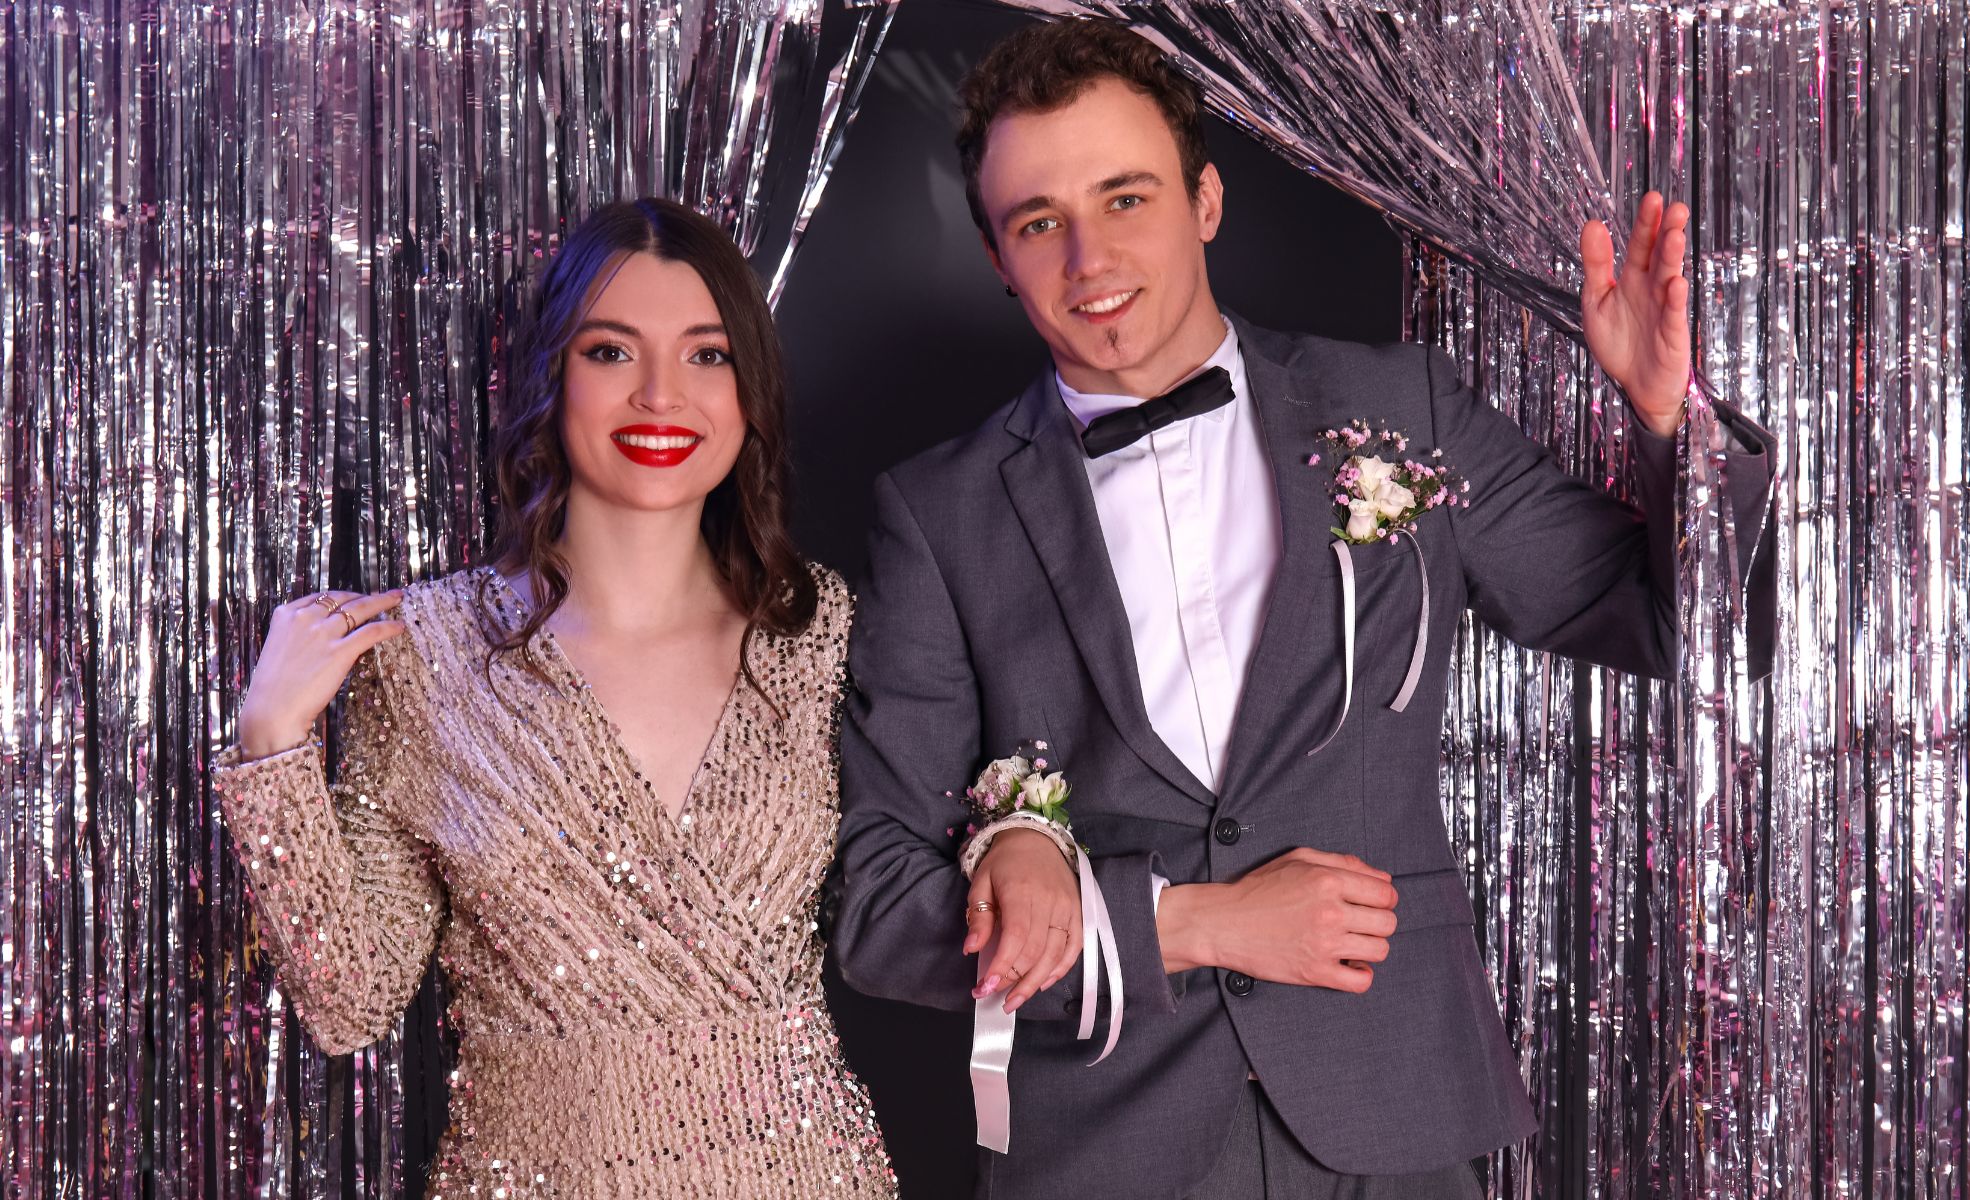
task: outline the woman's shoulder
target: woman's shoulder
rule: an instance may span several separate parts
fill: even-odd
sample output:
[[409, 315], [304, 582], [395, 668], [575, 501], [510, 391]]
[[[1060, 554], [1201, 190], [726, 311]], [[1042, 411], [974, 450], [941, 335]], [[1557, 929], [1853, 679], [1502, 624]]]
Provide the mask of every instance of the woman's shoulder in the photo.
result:
[[816, 588], [816, 604], [813, 617], [801, 638], [830, 655], [844, 654], [853, 617], [854, 597], [844, 578], [832, 568], [817, 562], [810, 562], [807, 566]]
[[503, 580], [488, 566], [465, 569], [405, 586], [399, 607], [390, 615], [406, 623], [406, 634], [378, 644], [380, 661], [400, 669], [415, 663], [426, 671], [440, 671], [454, 660], [473, 659], [485, 653], [488, 625], [511, 619], [514, 601]]
[[844, 622], [852, 619], [854, 597], [843, 576], [831, 567], [818, 562], [811, 562], [806, 564], [817, 589], [816, 621], [826, 619]]
[[398, 616], [415, 630], [456, 631], [483, 642], [489, 623], [500, 624], [517, 617], [521, 607], [509, 584], [490, 566], [477, 566], [406, 586]]

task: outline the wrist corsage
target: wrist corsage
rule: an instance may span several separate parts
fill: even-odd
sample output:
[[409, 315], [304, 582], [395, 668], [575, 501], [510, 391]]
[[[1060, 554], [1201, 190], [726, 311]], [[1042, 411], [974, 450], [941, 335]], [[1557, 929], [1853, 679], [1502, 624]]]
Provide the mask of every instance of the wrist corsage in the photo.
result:
[[[1011, 827], [1031, 828], [1052, 838], [1078, 877], [1082, 920], [1081, 989], [1078, 1039], [1092, 1039], [1099, 1005], [1099, 980], [1105, 972], [1110, 997], [1107, 1042], [1093, 1063], [1105, 1060], [1118, 1041], [1124, 1013], [1124, 990], [1117, 943], [1109, 911], [1086, 852], [1074, 838], [1065, 807], [1071, 791], [1061, 770], [1053, 768], [1045, 740], [1023, 744], [1014, 755], [990, 762], [965, 794], [972, 813], [959, 863], [970, 879], [996, 835]], [[975, 1000], [973, 1043], [969, 1066], [977, 1123], [977, 1144], [1002, 1153], [1008, 1152], [1010, 1127], [1008, 1075], [1017, 1014], [1005, 1012], [996, 994]], [[982, 984], [994, 953], [996, 938], [978, 953], [978, 976]], [[989, 911], [992, 901], [980, 901]]]
[[1051, 838], [1071, 865], [1075, 861], [1077, 848], [1065, 806], [1071, 790], [1060, 770], [1049, 771], [1046, 741], [1023, 744], [1014, 755], [990, 762], [965, 794], [972, 815], [959, 861], [966, 878], [970, 878], [998, 833], [1010, 828], [1031, 828]]

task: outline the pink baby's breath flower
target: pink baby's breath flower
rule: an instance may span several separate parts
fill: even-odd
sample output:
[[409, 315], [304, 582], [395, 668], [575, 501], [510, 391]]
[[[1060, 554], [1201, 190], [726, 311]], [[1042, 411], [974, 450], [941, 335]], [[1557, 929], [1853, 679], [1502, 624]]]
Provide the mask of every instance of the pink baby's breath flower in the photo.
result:
[[1049, 749], [1049, 743], [1044, 740], [1039, 740], [1034, 743], [1035, 748], [1041, 751], [1045, 751]]
[[1316, 453], [1309, 456], [1307, 460], [1307, 465], [1311, 466], [1318, 465], [1321, 460], [1321, 456]]
[[1034, 763], [1035, 769], [1039, 771], [1045, 771], [1048, 765], [1046, 758], [1035, 758]]

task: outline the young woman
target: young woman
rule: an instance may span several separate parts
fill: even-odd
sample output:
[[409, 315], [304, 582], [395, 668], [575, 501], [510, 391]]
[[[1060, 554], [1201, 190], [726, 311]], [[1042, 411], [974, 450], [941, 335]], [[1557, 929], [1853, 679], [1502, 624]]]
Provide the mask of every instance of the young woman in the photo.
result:
[[[543, 278], [491, 458], [500, 502], [491, 565], [392, 593], [308, 595], [277, 610], [217, 777], [225, 818], [247, 869], [284, 986], [320, 1047], [337, 1054], [389, 1031], [436, 947], [449, 976], [461, 1040], [450, 1126], [429, 1179], [430, 1197], [893, 1196], [894, 1183], [865, 1092], [844, 1066], [823, 1002], [813, 912], [838, 817], [833, 734], [852, 601], [838, 576], [800, 560], [784, 528], [784, 382], [770, 311], [745, 260], [719, 227], [677, 204], [647, 200], [601, 208], [573, 232]], [[339, 782], [329, 787], [311, 729], [354, 666]]]

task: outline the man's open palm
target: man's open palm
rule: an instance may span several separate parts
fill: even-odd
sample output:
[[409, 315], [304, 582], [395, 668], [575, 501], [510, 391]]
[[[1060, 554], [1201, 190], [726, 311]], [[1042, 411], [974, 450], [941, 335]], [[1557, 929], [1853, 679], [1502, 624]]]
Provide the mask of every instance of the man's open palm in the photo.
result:
[[1617, 276], [1611, 236], [1601, 221], [1588, 222], [1580, 237], [1586, 279], [1582, 291], [1583, 325], [1588, 347], [1603, 370], [1621, 386], [1644, 422], [1658, 433], [1673, 434], [1679, 424], [1691, 374], [1692, 358], [1688, 303], [1689, 285], [1683, 274], [1689, 209], [1680, 202], [1665, 208], [1661, 194], [1652, 191], [1643, 198], [1628, 243], [1628, 257]]

